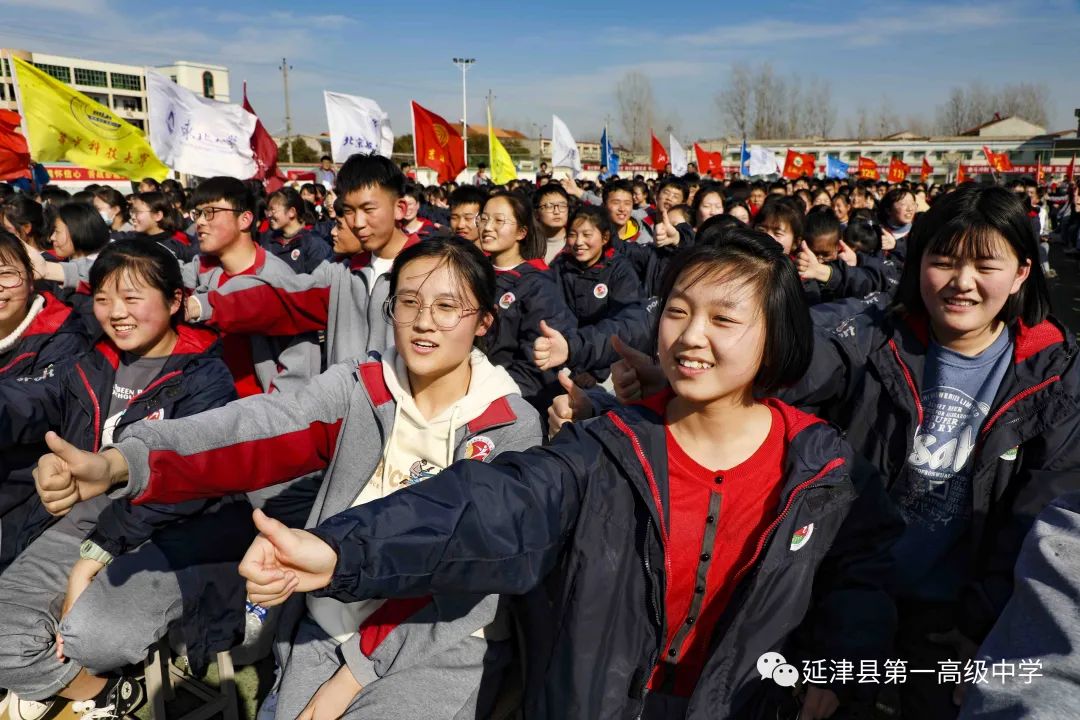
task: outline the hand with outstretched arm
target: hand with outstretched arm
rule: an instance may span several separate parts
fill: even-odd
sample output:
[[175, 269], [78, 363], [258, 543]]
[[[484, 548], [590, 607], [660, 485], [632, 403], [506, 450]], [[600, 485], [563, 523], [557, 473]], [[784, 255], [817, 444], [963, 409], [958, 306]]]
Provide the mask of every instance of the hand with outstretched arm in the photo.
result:
[[323, 588], [329, 584], [337, 561], [337, 555], [331, 547], [310, 532], [290, 528], [256, 508], [253, 514], [254, 522], [260, 533], [249, 548], [239, 566], [239, 572], [247, 581], [247, 594], [251, 602], [265, 606], [273, 606], [282, 603], [295, 591], [306, 592]]
[[117, 450], [111, 449], [98, 453], [83, 451], [70, 444], [53, 431], [49, 431], [45, 437], [46, 444], [52, 452], [43, 456], [33, 471], [36, 488], [43, 505], [49, 513], [55, 516], [65, 516], [74, 505], [106, 493], [112, 486], [126, 483], [128, 471], [127, 462]]

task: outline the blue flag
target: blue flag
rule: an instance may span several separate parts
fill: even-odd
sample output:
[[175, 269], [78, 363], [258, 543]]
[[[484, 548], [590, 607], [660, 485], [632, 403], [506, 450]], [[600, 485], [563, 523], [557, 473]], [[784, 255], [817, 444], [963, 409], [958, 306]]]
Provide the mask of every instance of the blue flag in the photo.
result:
[[620, 159], [618, 155], [614, 153], [613, 149], [607, 135], [607, 129], [605, 125], [601, 138], [600, 159], [601, 165], [606, 166], [608, 170], [607, 174], [599, 179], [604, 180], [618, 173]]
[[825, 174], [827, 178], [845, 179], [848, 177], [849, 165], [839, 160], [839, 157], [827, 156], [826, 170]]
[[749, 176], [748, 165], [751, 155], [747, 147], [745, 137], [742, 142], [740, 161], [740, 174], [745, 177]]

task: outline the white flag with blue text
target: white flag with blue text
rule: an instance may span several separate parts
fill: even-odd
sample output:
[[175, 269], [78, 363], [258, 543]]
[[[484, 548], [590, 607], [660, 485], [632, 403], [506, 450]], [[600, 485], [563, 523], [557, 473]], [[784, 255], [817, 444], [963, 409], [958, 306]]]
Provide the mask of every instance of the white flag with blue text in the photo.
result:
[[148, 103], [149, 137], [152, 148], [163, 163], [174, 170], [202, 177], [227, 176], [248, 180], [256, 174], [257, 166], [250, 142], [257, 118], [239, 105], [224, 103], [204, 98], [180, 86], [161, 74], [148, 70], [146, 74]]
[[331, 155], [334, 163], [341, 163], [353, 154], [377, 154], [388, 158], [392, 154], [394, 137], [388, 116], [375, 101], [364, 97], [324, 91], [324, 95], [331, 145]]

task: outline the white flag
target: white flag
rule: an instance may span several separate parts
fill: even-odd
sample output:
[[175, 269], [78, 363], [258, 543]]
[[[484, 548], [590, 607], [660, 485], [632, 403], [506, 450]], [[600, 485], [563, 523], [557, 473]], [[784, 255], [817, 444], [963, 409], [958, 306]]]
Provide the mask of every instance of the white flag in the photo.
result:
[[758, 145], [751, 145], [749, 149], [750, 155], [748, 163], [748, 172], [752, 176], [775, 174], [781, 171], [781, 167], [778, 159], [776, 155], [773, 151]]
[[559, 118], [553, 115], [552, 126], [552, 142], [551, 147], [552, 167], [571, 167], [573, 177], [577, 177], [582, 169], [580, 153], [576, 143], [566, 124]]
[[674, 135], [669, 133], [669, 157], [672, 169], [672, 174], [676, 176], [684, 176], [688, 171], [688, 158], [685, 150], [679, 143]]
[[377, 154], [389, 158], [392, 154], [394, 137], [388, 114], [384, 112], [376, 102], [367, 98], [339, 93], [324, 91], [324, 95], [331, 145], [331, 153], [334, 163], [341, 163], [353, 154]]
[[257, 173], [257, 165], [249, 143], [256, 124], [256, 117], [238, 105], [219, 102], [201, 97], [158, 73], [148, 70], [146, 74], [150, 141], [154, 151], [164, 164], [175, 170], [202, 177], [223, 175], [248, 180]]

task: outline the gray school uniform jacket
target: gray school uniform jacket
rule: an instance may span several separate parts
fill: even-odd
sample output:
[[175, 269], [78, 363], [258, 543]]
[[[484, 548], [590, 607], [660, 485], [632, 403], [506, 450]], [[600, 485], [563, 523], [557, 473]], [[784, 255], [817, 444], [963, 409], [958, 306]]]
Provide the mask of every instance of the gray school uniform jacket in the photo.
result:
[[[218, 287], [196, 295], [202, 309], [200, 321], [226, 332], [258, 333], [275, 336], [286, 336], [315, 331], [325, 331], [327, 360], [328, 365], [366, 356], [370, 352], [380, 353], [393, 345], [393, 327], [384, 317], [383, 306], [389, 294], [389, 274], [376, 275], [370, 270], [371, 254], [366, 252], [352, 257], [347, 262], [323, 263], [310, 274], [268, 277], [237, 276]], [[419, 241], [414, 236], [404, 247]]]
[[[382, 360], [374, 352], [368, 362], [351, 361], [337, 364], [311, 382], [303, 392], [249, 397], [191, 418], [134, 425], [115, 447], [124, 455], [129, 467], [129, 484], [118, 493], [137, 502], [177, 502], [195, 498], [245, 492], [312, 471], [325, 470], [324, 480], [306, 526], [311, 527], [351, 506], [377, 469], [395, 422], [397, 406], [384, 377]], [[365, 684], [414, 668], [486, 628], [485, 637], [492, 641], [506, 638], [496, 623], [501, 603], [497, 595], [470, 594], [387, 600], [339, 649], [358, 682]], [[492, 401], [483, 412], [456, 428], [450, 458], [488, 461], [503, 452], [538, 446], [542, 438], [540, 419], [535, 410], [517, 394], [507, 394]], [[305, 612], [305, 598], [295, 595], [286, 605], [279, 630], [278, 661], [284, 668], [291, 652], [289, 641]], [[478, 666], [483, 658], [472, 658]]]

